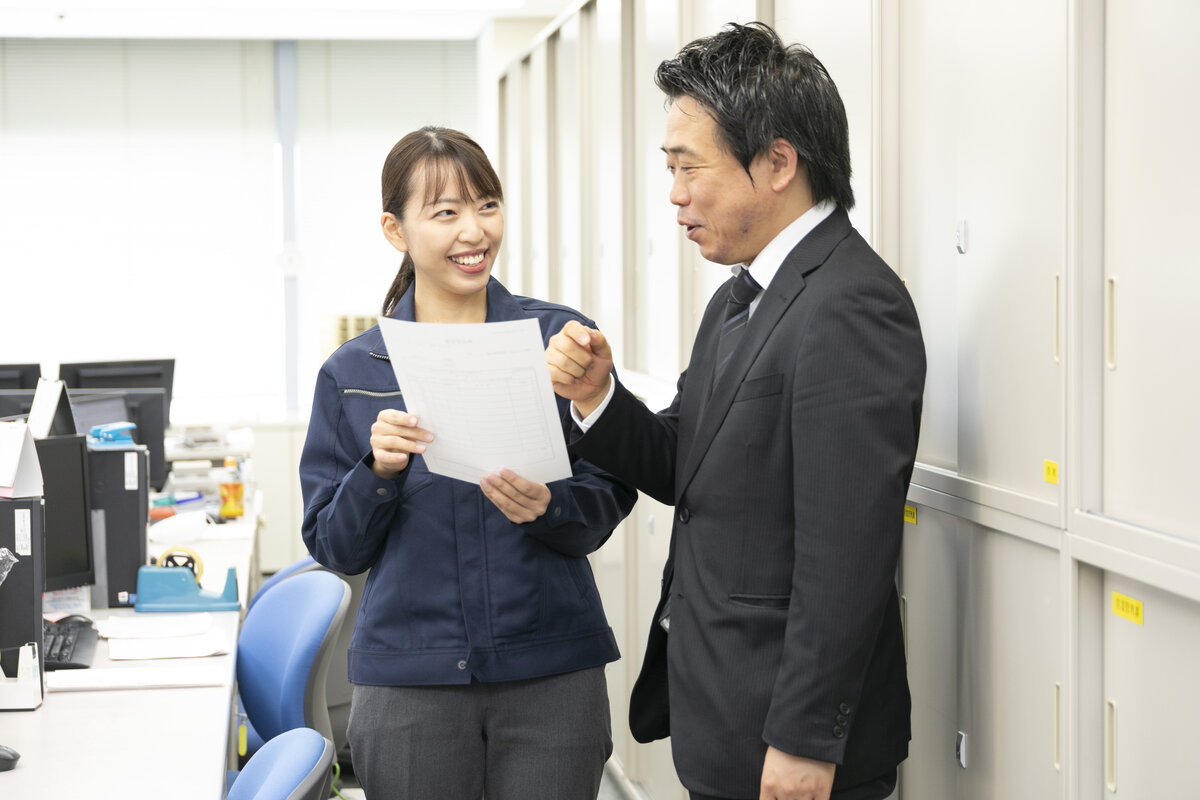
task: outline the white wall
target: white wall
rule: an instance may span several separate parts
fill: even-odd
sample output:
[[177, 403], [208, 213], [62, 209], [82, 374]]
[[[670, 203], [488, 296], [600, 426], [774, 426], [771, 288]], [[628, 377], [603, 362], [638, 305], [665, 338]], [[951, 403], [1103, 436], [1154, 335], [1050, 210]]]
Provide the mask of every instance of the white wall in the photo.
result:
[[[172, 417], [175, 422], [278, 420], [286, 416], [286, 361], [281, 162], [276, 131], [275, 54], [272, 42], [210, 41], [0, 39], [0, 268], [4, 275], [0, 336], [3, 363], [38, 361], [50, 377], [62, 361], [168, 357], [177, 359]], [[421, 124], [447, 125], [474, 133], [478, 122], [474, 42], [305, 42], [297, 47], [296, 241], [287, 275], [297, 277], [296, 353], [300, 415], [305, 416], [316, 371], [329, 351], [329, 323], [338, 314], [376, 314], [400, 260], [380, 235], [380, 168], [393, 142]]]

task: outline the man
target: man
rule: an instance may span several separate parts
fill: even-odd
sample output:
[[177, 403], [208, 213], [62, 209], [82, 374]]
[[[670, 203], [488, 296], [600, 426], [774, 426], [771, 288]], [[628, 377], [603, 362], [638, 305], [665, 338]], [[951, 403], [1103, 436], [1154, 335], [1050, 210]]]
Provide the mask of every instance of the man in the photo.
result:
[[903, 506], [915, 457], [925, 370], [924, 349], [915, 309], [901, 281], [850, 226], [846, 212], [852, 205], [847, 122], [838, 91], [820, 62], [801, 46], [785, 47], [769, 26], [731, 24], [716, 35], [694, 41], [657, 68], [656, 82], [670, 103], [664, 146], [679, 223], [709, 261], [746, 267], [757, 285], [735, 276], [709, 301], [672, 406], [654, 415], [612, 376], [613, 354], [602, 333], [571, 322], [552, 338], [546, 354], [556, 392], [572, 401], [571, 450], [676, 509], [671, 548], [643, 669], [631, 696], [630, 727], [641, 742], [670, 735], [677, 773], [693, 798], [879, 800], [893, 792], [897, 766], [907, 755], [910, 704], [894, 575], [901, 541]]

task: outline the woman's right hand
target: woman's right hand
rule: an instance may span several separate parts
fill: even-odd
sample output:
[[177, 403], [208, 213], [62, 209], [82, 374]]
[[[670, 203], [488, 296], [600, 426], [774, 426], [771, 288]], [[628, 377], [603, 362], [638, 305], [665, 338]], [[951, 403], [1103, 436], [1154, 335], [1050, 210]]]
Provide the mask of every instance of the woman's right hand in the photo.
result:
[[424, 452], [426, 447], [425, 443], [433, 441], [433, 434], [416, 426], [418, 422], [416, 417], [405, 412], [393, 409], [385, 409], [379, 413], [376, 421], [372, 424], [370, 440], [373, 459], [372, 470], [379, 477], [387, 479], [394, 478], [407, 467], [411, 454]]

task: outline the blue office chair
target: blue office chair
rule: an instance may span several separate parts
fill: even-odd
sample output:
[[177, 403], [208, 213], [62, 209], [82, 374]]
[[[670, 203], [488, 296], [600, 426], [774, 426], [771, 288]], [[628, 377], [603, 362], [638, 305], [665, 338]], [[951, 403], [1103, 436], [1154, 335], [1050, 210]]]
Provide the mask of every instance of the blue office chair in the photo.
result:
[[266, 579], [259, 587], [250, 600], [247, 606], [247, 611], [253, 608], [258, 599], [284, 579], [304, 572], [323, 568], [310, 554], [293, 563], [282, 568]]
[[[333, 647], [326, 680], [326, 696], [336, 760], [344, 766], [352, 763], [347, 734], [348, 723], [352, 697], [352, 688], [347, 675], [347, 656], [359, 605], [368, 573], [349, 575], [334, 572], [351, 587], [351, 601], [344, 621]], [[249, 602], [248, 610], [271, 589], [277, 586], [287, 578], [315, 570], [328, 570], [310, 556], [306, 556], [281, 569], [264, 581]], [[246, 756], [253, 755], [265, 743], [251, 722], [246, 723]], [[237, 700], [239, 713], [246, 713], [240, 695]]]
[[285, 731], [301, 727], [313, 728], [327, 739], [333, 740], [325, 690], [330, 661], [335, 655], [334, 643], [337, 639], [350, 602], [351, 591], [346, 582], [334, 574], [323, 570], [315, 570], [292, 576], [262, 595], [246, 615], [237, 643], [237, 676], [239, 697], [248, 719], [260, 737], [268, 742]]
[[325, 800], [329, 797], [334, 753], [333, 743], [310, 728], [294, 728], [278, 735], [266, 743], [237, 776], [226, 796], [226, 800]]

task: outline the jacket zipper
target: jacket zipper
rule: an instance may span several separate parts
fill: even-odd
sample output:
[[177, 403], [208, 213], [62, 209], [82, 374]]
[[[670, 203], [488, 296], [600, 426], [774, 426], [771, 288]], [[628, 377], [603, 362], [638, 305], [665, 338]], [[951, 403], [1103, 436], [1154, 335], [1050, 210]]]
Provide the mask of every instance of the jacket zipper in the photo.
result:
[[402, 396], [402, 391], [398, 390], [394, 391], [380, 392], [354, 388], [344, 388], [340, 390], [341, 395], [352, 394], [363, 395], [373, 397], [381, 397]]

